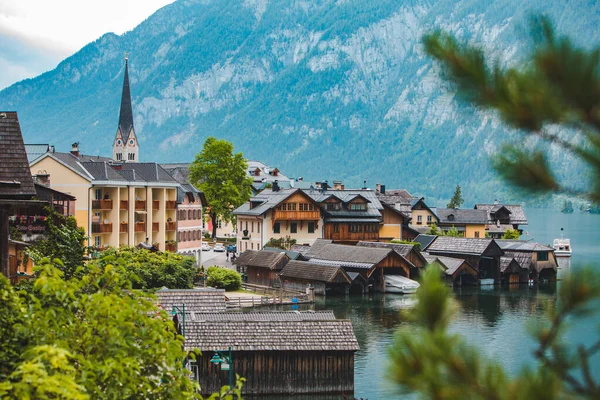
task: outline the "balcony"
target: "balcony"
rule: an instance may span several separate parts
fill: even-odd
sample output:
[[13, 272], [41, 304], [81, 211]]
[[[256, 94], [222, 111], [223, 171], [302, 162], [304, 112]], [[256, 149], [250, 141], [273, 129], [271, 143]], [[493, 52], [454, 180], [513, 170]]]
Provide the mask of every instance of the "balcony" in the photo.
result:
[[320, 210], [306, 211], [289, 211], [275, 210], [273, 220], [298, 221], [306, 220], [309, 221], [318, 221], [320, 218]]
[[176, 243], [169, 243], [165, 242], [165, 251], [174, 252], [178, 251], [177, 250], [177, 247]]
[[176, 201], [174, 200], [167, 200], [166, 203], [166, 209], [169, 210], [175, 210], [176, 208]]
[[136, 200], [135, 203], [135, 210], [146, 210], [146, 201], [144, 200]]
[[101, 233], [99, 234], [106, 233], [112, 233], [112, 223], [92, 223], [92, 233]]
[[153, 222], [152, 225], [152, 232], [158, 232], [159, 230], [159, 223], [157, 222]]
[[155, 210], [159, 210], [160, 201], [158, 200], [153, 200], [152, 203], [152, 209]]
[[101, 200], [92, 200], [92, 209], [101, 210], [112, 210], [112, 199], [105, 199]]
[[128, 210], [128, 200], [120, 200], [120, 210]]
[[128, 223], [120, 223], [119, 232], [122, 233], [127, 233], [128, 231]]
[[137, 232], [145, 232], [146, 228], [146, 223], [144, 222], [135, 222], [134, 231]]
[[176, 229], [176, 223], [174, 222], [166, 222], [165, 225], [165, 230], [168, 231], [175, 231]]

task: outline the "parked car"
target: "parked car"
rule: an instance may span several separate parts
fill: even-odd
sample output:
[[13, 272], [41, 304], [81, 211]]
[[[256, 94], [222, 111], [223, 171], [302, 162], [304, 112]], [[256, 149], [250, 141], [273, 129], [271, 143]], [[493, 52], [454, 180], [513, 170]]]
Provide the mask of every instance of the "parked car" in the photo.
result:
[[213, 248], [214, 252], [225, 252], [225, 248], [223, 244], [220, 243], [216, 243]]
[[211, 246], [208, 243], [204, 242], [203, 242], [201, 246], [201, 250], [204, 251], [209, 251], [211, 250]]
[[227, 251], [227, 252], [232, 253], [236, 253], [237, 251], [236, 245], [234, 244], [230, 244], [226, 247]]

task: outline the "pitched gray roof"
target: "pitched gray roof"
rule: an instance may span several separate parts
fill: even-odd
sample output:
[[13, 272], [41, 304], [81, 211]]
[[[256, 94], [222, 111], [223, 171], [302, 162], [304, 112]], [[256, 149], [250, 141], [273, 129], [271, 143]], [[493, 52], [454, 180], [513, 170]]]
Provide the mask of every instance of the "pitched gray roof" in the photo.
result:
[[288, 258], [284, 253], [268, 251], [246, 250], [234, 261], [234, 264], [248, 267], [259, 267], [274, 270], [281, 270], [288, 260]]
[[420, 243], [421, 245], [422, 250], [425, 251], [430, 244], [435, 240], [437, 236], [435, 235], [420, 234], [413, 240], [416, 242]]
[[532, 262], [532, 253], [518, 252], [509, 251], [505, 251], [505, 256], [508, 257], [515, 259], [519, 264], [522, 268], [529, 269], [530, 269]]
[[514, 262], [518, 264], [520, 268], [524, 268], [516, 259], [510, 256], [504, 256], [500, 257], [500, 270], [501, 272], [505, 272], [512, 262]]
[[0, 197], [7, 199], [15, 198], [26, 199], [30, 199], [36, 195], [33, 181], [22, 136], [19, 120], [16, 112], [0, 112], [0, 182]]
[[447, 275], [451, 275], [455, 273], [461, 265], [466, 263], [469, 267], [474, 268], [466, 260], [458, 258], [447, 257], [427, 254], [423, 253], [424, 256], [428, 263], [432, 263], [436, 262], [440, 264], [445, 270], [444, 271]]
[[241, 312], [197, 313], [194, 314], [193, 320], [198, 322], [205, 321], [312, 321], [337, 320], [332, 310], [315, 311], [308, 310], [306, 311], [263, 311]]
[[314, 263], [303, 261], [289, 261], [279, 275], [283, 278], [294, 278], [311, 281], [325, 282], [329, 282], [338, 274], [342, 274], [350, 284], [351, 280], [340, 266], [336, 266]]
[[263, 249], [261, 250], [268, 251], [281, 253], [285, 253], [290, 260], [297, 260], [304, 261], [305, 259], [302, 253], [292, 250], [286, 250], [278, 248], [272, 247], [263, 247]]
[[27, 159], [29, 163], [41, 156], [50, 150], [50, 145], [48, 144], [25, 144], [25, 148], [27, 155]]
[[450, 224], [454, 223], [461, 224], [486, 224], [488, 220], [488, 215], [485, 210], [475, 209], [462, 209], [442, 208], [438, 208], [434, 211], [439, 218], [439, 223]]
[[334, 320], [326, 319], [321, 321], [313, 320], [296, 321], [292, 320], [280, 320], [277, 316], [274, 320], [266, 321], [221, 321], [191, 322], [186, 325], [186, 335], [185, 346], [186, 350], [192, 350], [196, 348], [202, 351], [210, 351], [226, 349], [230, 345], [233, 351], [357, 351], [359, 346], [353, 331], [351, 322], [347, 320]]
[[473, 208], [487, 211], [488, 217], [488, 223], [494, 223], [495, 221], [492, 215], [499, 209], [504, 206], [510, 213], [510, 220], [511, 224], [527, 225], [528, 223], [526, 216], [521, 205], [507, 204], [476, 204]]
[[413, 249], [415, 245], [407, 244], [390, 243], [382, 242], [360, 241], [357, 244], [357, 246], [379, 248], [385, 248], [392, 249], [398, 254], [402, 256], [407, 256]]
[[311, 252], [311, 262], [320, 263], [323, 261], [335, 262], [342, 266], [348, 266], [352, 264], [361, 264], [368, 268], [373, 266], [380, 262], [390, 254], [394, 250], [385, 248], [375, 248], [334, 244], [326, 244], [317, 252]]
[[540, 244], [535, 242], [518, 240], [502, 239], [495, 239], [496, 242], [501, 249], [507, 251], [531, 252], [540, 251], [555, 251], [552, 247]]
[[444, 236], [438, 236], [427, 248], [427, 252], [432, 253], [439, 252], [481, 256], [488, 248], [494, 244], [493, 239], [481, 238], [482, 239], [464, 238], [460, 238]]
[[294, 244], [290, 250], [298, 253], [303, 255], [306, 259], [307, 254], [310, 252], [311, 248], [311, 246]]
[[158, 301], [167, 312], [170, 312], [174, 306], [180, 306], [185, 303], [186, 313], [213, 312], [222, 312], [226, 311], [225, 294], [225, 289], [216, 289], [208, 288], [206, 289], [192, 289], [188, 290], [182, 289], [160, 289], [156, 294]]

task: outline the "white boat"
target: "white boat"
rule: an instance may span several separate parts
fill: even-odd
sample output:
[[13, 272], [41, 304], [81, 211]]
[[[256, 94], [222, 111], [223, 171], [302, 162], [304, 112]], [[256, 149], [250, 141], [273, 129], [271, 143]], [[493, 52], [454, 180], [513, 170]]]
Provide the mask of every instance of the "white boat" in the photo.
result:
[[420, 285], [419, 283], [415, 281], [405, 277], [398, 275], [384, 275], [385, 289], [385, 293], [411, 294], [416, 292]]
[[553, 245], [554, 251], [556, 257], [571, 257], [572, 251], [571, 245], [570, 243], [570, 239], [566, 238], [556, 238], [558, 239], [554, 239]]

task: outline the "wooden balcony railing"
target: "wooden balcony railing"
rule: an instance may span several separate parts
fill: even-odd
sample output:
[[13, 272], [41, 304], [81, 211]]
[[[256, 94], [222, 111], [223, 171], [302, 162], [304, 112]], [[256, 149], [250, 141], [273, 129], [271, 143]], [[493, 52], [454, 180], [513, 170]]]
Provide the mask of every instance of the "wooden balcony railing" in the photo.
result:
[[135, 224], [134, 231], [137, 232], [145, 232], [146, 228], [146, 223], [144, 222], [136, 222]]
[[306, 211], [288, 211], [276, 210], [274, 215], [273, 220], [280, 220], [299, 221], [303, 220], [314, 221], [318, 221], [320, 218], [320, 210]]
[[152, 231], [154, 232], [158, 232], [159, 230], [159, 223], [157, 222], [153, 222], [152, 225]]
[[166, 203], [166, 209], [168, 210], [172, 210], [176, 209], [176, 201], [174, 200], [167, 200]]
[[174, 222], [166, 222], [165, 225], [165, 230], [168, 231], [175, 231], [176, 229], [176, 223]]
[[92, 207], [93, 209], [106, 210], [111, 210], [113, 205], [112, 203], [112, 199], [104, 199], [102, 200], [92, 200]]
[[136, 200], [135, 203], [135, 210], [146, 210], [146, 201], [144, 200]]
[[112, 223], [92, 223], [92, 233], [112, 233]]
[[120, 210], [128, 210], [128, 200], [120, 200]]
[[120, 233], [127, 233], [128, 231], [128, 223], [120, 223], [120, 227], [119, 229]]
[[153, 200], [152, 203], [152, 209], [155, 210], [159, 210], [160, 201], [158, 200]]
[[175, 252], [177, 251], [177, 247], [176, 243], [165, 243], [165, 251]]

